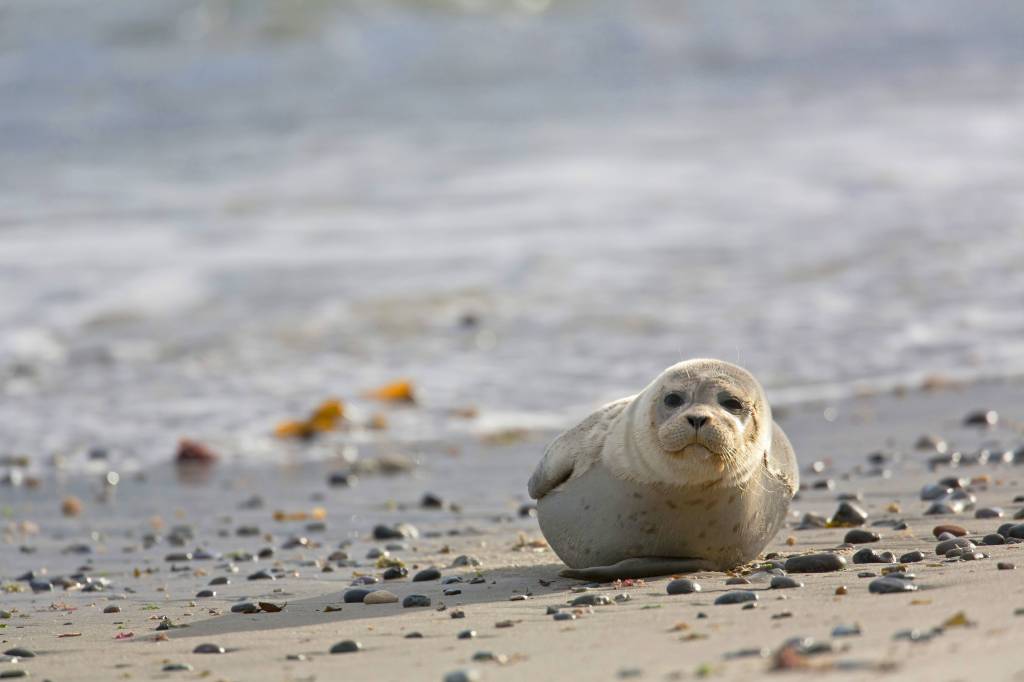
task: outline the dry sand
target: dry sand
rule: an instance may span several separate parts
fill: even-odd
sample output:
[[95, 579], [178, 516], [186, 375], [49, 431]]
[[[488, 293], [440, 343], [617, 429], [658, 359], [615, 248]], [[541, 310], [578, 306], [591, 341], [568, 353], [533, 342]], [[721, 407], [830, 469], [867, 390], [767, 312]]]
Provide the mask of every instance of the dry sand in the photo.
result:
[[[474, 670], [484, 680], [746, 679], [807, 673], [771, 671], [779, 645], [795, 636], [830, 643], [831, 651], [791, 661], [840, 679], [1024, 679], [1024, 615], [1024, 560], [1021, 545], [980, 547], [992, 557], [967, 563], [935, 556], [932, 529], [938, 523], [961, 523], [974, 539], [993, 531], [1024, 505], [1014, 503], [1024, 467], [995, 463], [928, 470], [929, 453], [913, 448], [921, 433], [934, 433], [968, 454], [987, 444], [995, 452], [1022, 445], [1022, 385], [1003, 383], [839, 402], [826, 417], [823, 404], [789, 409], [779, 416], [797, 451], [807, 488], [793, 504], [793, 520], [765, 550], [783, 555], [838, 547], [847, 529], [794, 529], [803, 512], [831, 515], [840, 493], [861, 492], [869, 523], [883, 538], [869, 547], [901, 553], [920, 548], [927, 560], [909, 566], [920, 590], [903, 594], [873, 595], [858, 571], [881, 572], [882, 565], [850, 565], [842, 572], [797, 576], [805, 587], [771, 591], [765, 582], [748, 586], [760, 595], [755, 609], [712, 603], [726, 588], [724, 573], [695, 574], [701, 593], [668, 596], [665, 577], [630, 586], [601, 586], [591, 591], [611, 597], [626, 594], [629, 600], [580, 609], [575, 620], [555, 621], [545, 610], [551, 605], [565, 610], [579, 582], [558, 578], [559, 561], [540, 541], [535, 519], [518, 515], [525, 481], [549, 434], [534, 434], [507, 444], [463, 442], [460, 457], [425, 457], [417, 473], [369, 480], [351, 490], [326, 487], [326, 464], [246, 471], [219, 465], [200, 481], [182, 481], [170, 471], [151, 471], [144, 481], [123, 480], [112, 503], [95, 502], [93, 480], [45, 478], [36, 489], [0, 487], [8, 528], [0, 553], [0, 574], [6, 587], [26, 587], [15, 579], [26, 570], [47, 568], [49, 577], [73, 574], [81, 565], [113, 582], [105, 591], [8, 592], [0, 595], [3, 651], [20, 645], [38, 656], [0, 664], [0, 671], [28, 670], [33, 678], [58, 680], [169, 679], [254, 680], [441, 680], [453, 670]], [[392, 542], [369, 538], [374, 523], [412, 522], [421, 534], [391, 553], [411, 567], [438, 566], [445, 576], [463, 576], [462, 594], [446, 597], [438, 581], [412, 583], [408, 578], [379, 585], [399, 595], [425, 594], [433, 601], [429, 608], [402, 608], [401, 604], [341, 604], [354, 572], [379, 574], [365, 552]], [[950, 516], [925, 516], [920, 488], [945, 476], [972, 477], [978, 507], [1002, 506], [1007, 519], [975, 519], [973, 510]], [[220, 560], [168, 562], [165, 555], [197, 548], [222, 553], [273, 547], [274, 558], [235, 562], [235, 574]], [[274, 521], [273, 510], [311, 510], [318, 505], [326, 510], [325, 530], [301, 521]], [[963, 416], [979, 407], [999, 410], [1000, 424], [990, 429], [964, 428]], [[242, 600], [287, 604], [280, 613], [232, 614], [229, 607]], [[962, 611], [969, 624], [948, 626], [924, 642], [899, 639], [901, 630], [930, 632]], [[460, 511], [419, 509], [419, 498], [427, 490], [463, 506]], [[191, 525], [196, 537], [180, 548], [167, 543], [168, 531], [177, 524]], [[60, 498], [76, 492], [85, 506], [78, 517], [61, 517]], [[215, 576], [231, 577], [214, 598], [193, 598]], [[348, 638], [362, 643], [359, 653], [329, 655], [330, 646]], [[344, 541], [355, 567], [324, 561]], [[247, 574], [276, 566], [282, 571], [275, 581], [247, 581]], [[154, 514], [165, 523], [155, 545], [143, 546]], [[228, 649], [224, 655], [195, 655], [193, 648], [210, 641]], [[450, 567], [462, 553], [480, 558], [480, 569]], [[834, 626], [856, 624], [863, 634], [833, 638]], [[311, 546], [283, 549], [289, 537], [308, 536]], [[235, 531], [246, 524], [259, 526], [260, 536], [238, 536]], [[239, 508], [254, 493], [265, 499], [261, 508]], [[879, 450], [891, 455], [878, 467], [865, 456]], [[831, 464], [822, 475], [807, 470], [815, 459]], [[168, 663], [189, 664], [192, 671], [163, 672]], [[155, 631], [162, 618], [186, 627]], [[473, 661], [475, 652], [492, 652], [499, 660]], [[833, 479], [834, 489], [811, 489], [815, 481]], [[74, 544], [87, 544], [90, 554], [67, 553]], [[872, 523], [906, 521], [906, 531]], [[998, 561], [1016, 562], [1018, 570], [997, 570]], [[760, 649], [765, 655], [732, 656], [739, 651]], [[457, 639], [468, 628], [476, 631], [475, 639]], [[120, 606], [120, 613], [102, 613], [108, 605]], [[478, 571], [486, 582], [469, 584]]]

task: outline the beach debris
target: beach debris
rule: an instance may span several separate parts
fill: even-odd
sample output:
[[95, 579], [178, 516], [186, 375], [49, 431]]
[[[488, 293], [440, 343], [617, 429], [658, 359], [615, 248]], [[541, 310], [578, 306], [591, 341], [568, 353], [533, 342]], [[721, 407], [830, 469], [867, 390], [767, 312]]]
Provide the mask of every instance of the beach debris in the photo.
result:
[[940, 626], [943, 629], [948, 629], [954, 627], [972, 627], [977, 624], [969, 620], [964, 611], [959, 611], [952, 616], [946, 619]]
[[291, 420], [279, 423], [274, 430], [274, 434], [280, 438], [294, 438], [309, 439], [319, 434], [337, 429], [343, 423], [344, 415], [344, 405], [340, 400], [332, 398], [324, 401], [315, 409], [306, 420]]
[[257, 603], [261, 611], [268, 613], [275, 613], [280, 612], [287, 606], [287, 602], [279, 605], [271, 602], [259, 601]]
[[175, 460], [179, 463], [210, 463], [214, 462], [219, 458], [217, 454], [206, 445], [198, 441], [186, 438], [179, 439]]
[[857, 505], [849, 501], [842, 501], [828, 523], [828, 527], [854, 527], [863, 525], [867, 520], [868, 516], [867, 512]]
[[417, 403], [412, 382], [406, 379], [402, 379], [387, 384], [371, 390], [366, 393], [366, 397], [380, 401], [411, 404]]

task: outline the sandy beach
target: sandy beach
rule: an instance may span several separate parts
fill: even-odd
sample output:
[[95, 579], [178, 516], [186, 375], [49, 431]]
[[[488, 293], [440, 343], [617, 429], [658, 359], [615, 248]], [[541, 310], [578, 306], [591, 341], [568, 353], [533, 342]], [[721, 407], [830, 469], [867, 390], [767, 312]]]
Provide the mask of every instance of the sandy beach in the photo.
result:
[[[1022, 383], [1009, 381], [793, 406], [778, 415], [800, 458], [804, 486], [792, 507], [791, 520], [765, 551], [778, 559], [814, 552], [837, 552], [849, 562], [842, 571], [791, 574], [802, 586], [773, 590], [769, 575], [754, 564], [731, 576], [721, 573], [692, 574], [701, 592], [668, 595], [669, 578], [595, 586], [557, 577], [561, 563], [545, 546], [534, 519], [526, 513], [525, 481], [551, 433], [543, 431], [423, 446], [410, 470], [390, 475], [368, 473], [350, 487], [328, 485], [329, 474], [346, 469], [337, 462], [252, 468], [220, 462], [186, 474], [172, 464], [120, 482], [104, 502], [98, 480], [50, 472], [32, 486], [3, 486], [3, 651], [23, 647], [36, 655], [0, 662], [0, 674], [57, 680], [159, 679], [282, 680], [338, 679], [752, 679], [779, 667], [848, 679], [1018, 679], [1024, 669], [1013, 652], [1022, 641], [1017, 612], [1024, 607], [1023, 565], [1018, 544], [982, 545], [982, 538], [1011, 520], [1021, 505]], [[848, 528], [800, 528], [805, 513], [831, 517], [843, 496], [853, 495], [869, 516], [862, 529], [878, 533], [880, 541], [842, 547]], [[892, 563], [853, 563], [853, 554], [865, 547], [901, 556], [920, 549], [924, 560], [903, 564], [917, 590], [892, 594], [870, 593], [870, 581], [895, 568]], [[951, 476], [958, 479], [968, 508], [953, 514], [927, 515], [921, 488]], [[935, 525], [961, 525], [985, 557], [970, 561], [936, 555]], [[344, 594], [360, 584], [396, 595], [394, 603], [346, 603]], [[753, 607], [715, 604], [722, 593], [745, 588], [758, 595]], [[965, 426], [964, 418], [980, 409], [999, 412], [994, 427]], [[395, 528], [410, 523], [413, 536], [377, 540], [374, 527]], [[82, 503], [80, 514], [63, 516], [59, 500], [74, 494]], [[402, 561], [408, 575], [382, 581], [387, 560]], [[240, 604], [262, 602], [281, 611], [232, 612]], [[348, 639], [360, 643], [358, 652], [330, 654], [330, 648]], [[947, 447], [916, 448], [922, 434], [946, 441]], [[426, 596], [430, 606], [402, 607], [409, 594]], [[429, 566], [438, 568], [442, 579], [411, 579]], [[204, 643], [225, 649], [221, 655], [194, 653]], [[51, 590], [33, 593], [29, 579], [52, 583]], [[811, 638], [798, 647], [784, 647], [791, 638]], [[725, 584], [742, 573], [751, 584]], [[1018, 465], [1004, 462], [1016, 448]], [[261, 570], [276, 579], [252, 580]], [[595, 604], [571, 606], [581, 596]]]

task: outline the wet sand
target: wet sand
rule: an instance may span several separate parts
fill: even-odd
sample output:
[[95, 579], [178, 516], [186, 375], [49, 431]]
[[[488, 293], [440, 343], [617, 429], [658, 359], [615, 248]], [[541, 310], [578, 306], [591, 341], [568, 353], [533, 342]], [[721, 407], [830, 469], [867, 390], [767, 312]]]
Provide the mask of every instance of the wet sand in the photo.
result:
[[[1024, 642], [1014, 610], [1024, 607], [1024, 565], [1019, 544], [977, 547], [990, 556], [970, 562], [937, 557], [932, 529], [940, 523], [960, 524], [976, 542], [1013, 517], [1024, 469], [997, 456], [1024, 445], [1024, 384], [1005, 382], [786, 408], [778, 417], [797, 450], [805, 488], [792, 506], [791, 520], [765, 551], [781, 555], [831, 550], [842, 544], [847, 528], [797, 528], [804, 513], [832, 516], [840, 495], [858, 493], [869, 516], [864, 528], [881, 534], [881, 541], [839, 550], [849, 563], [841, 572], [793, 575], [804, 587], [774, 590], [755, 575], [751, 585], [727, 585], [723, 572], [688, 575], [703, 587], [699, 594], [667, 595], [667, 578], [573, 592], [585, 584], [557, 577], [560, 563], [544, 546], [534, 517], [520, 514], [527, 478], [551, 433], [519, 433], [485, 441], [472, 436], [418, 446], [408, 454], [419, 466], [391, 476], [364, 475], [354, 487], [328, 486], [328, 474], [346, 465], [339, 461], [247, 468], [227, 460], [206, 468], [160, 468], [122, 479], [105, 502], [98, 477], [45, 475], [36, 486], [0, 486], [5, 531], [0, 564], [3, 651], [24, 646], [37, 656], [0, 664], [0, 671], [28, 670], [34, 678], [60, 680], [159, 679], [440, 679], [454, 671], [477, 671], [481, 679], [750, 679], [779, 666], [810, 667], [846, 679], [1011, 679], [1024, 673], [1017, 649]], [[897, 594], [870, 594], [865, 570], [881, 576], [883, 564], [852, 564], [852, 554], [863, 546], [900, 555], [916, 549], [926, 554], [920, 563], [906, 564], [919, 590]], [[949, 515], [926, 515], [920, 488], [949, 476], [962, 477], [978, 508], [1002, 507], [1005, 518], [975, 519], [975, 509]], [[355, 577], [383, 573], [367, 552], [390, 545], [410, 576], [369, 586], [393, 591], [400, 603], [372, 605], [342, 602]], [[33, 594], [23, 576], [28, 570], [44, 581], [78, 573], [111, 581], [101, 592], [61, 588]], [[938, 451], [914, 448], [922, 433], [940, 437], [968, 460], [983, 447], [993, 453], [986, 463], [930, 466]], [[759, 597], [755, 608], [713, 604], [718, 595], [733, 589], [752, 589]], [[414, 525], [419, 537], [376, 540], [372, 529], [402, 523]], [[963, 418], [980, 408], [999, 411], [995, 427], [964, 427]], [[823, 652], [777, 654], [792, 637], [812, 637]], [[462, 583], [411, 582], [411, 575], [431, 565]], [[263, 601], [285, 606], [281, 612], [231, 613], [233, 604]], [[582, 594], [607, 595], [611, 604], [572, 608], [567, 603]], [[81, 514], [63, 517], [60, 501], [71, 494], [82, 500]], [[331, 656], [328, 649], [342, 640], [357, 640], [363, 650]], [[402, 608], [401, 600], [412, 593], [430, 597], [430, 607]], [[215, 555], [212, 559], [168, 560], [174, 554], [202, 550]], [[223, 646], [225, 655], [192, 653], [204, 642]], [[860, 635], [832, 636], [834, 627], [859, 625]], [[480, 567], [451, 565], [461, 554], [479, 559]], [[442, 499], [441, 509], [420, 506], [427, 492]], [[257, 560], [237, 553], [268, 549], [274, 554]], [[555, 620], [548, 607], [575, 614], [575, 619]], [[247, 580], [261, 569], [275, 574], [276, 580]], [[191, 670], [163, 671], [168, 664], [191, 665]], [[494, 660], [472, 660], [476, 652], [492, 652]], [[227, 585], [207, 585], [218, 575], [230, 579]], [[1017, 570], [999, 570], [997, 562], [1014, 562]], [[297, 520], [275, 520], [275, 511], [293, 515]], [[215, 597], [196, 598], [203, 588], [216, 591]], [[825, 466], [820, 474], [809, 469], [816, 460]], [[464, 630], [475, 630], [475, 638], [458, 639]], [[916, 629], [916, 642], [899, 633]], [[177, 627], [156, 630], [165, 619]]]

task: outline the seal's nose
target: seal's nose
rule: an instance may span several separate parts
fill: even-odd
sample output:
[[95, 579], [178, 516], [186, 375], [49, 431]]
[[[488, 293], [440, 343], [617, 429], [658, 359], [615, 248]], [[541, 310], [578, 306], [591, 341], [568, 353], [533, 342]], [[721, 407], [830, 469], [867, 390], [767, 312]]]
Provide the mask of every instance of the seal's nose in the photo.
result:
[[686, 418], [689, 423], [695, 430], [699, 430], [699, 428], [705, 424], [708, 420], [708, 416], [700, 416], [688, 415]]

